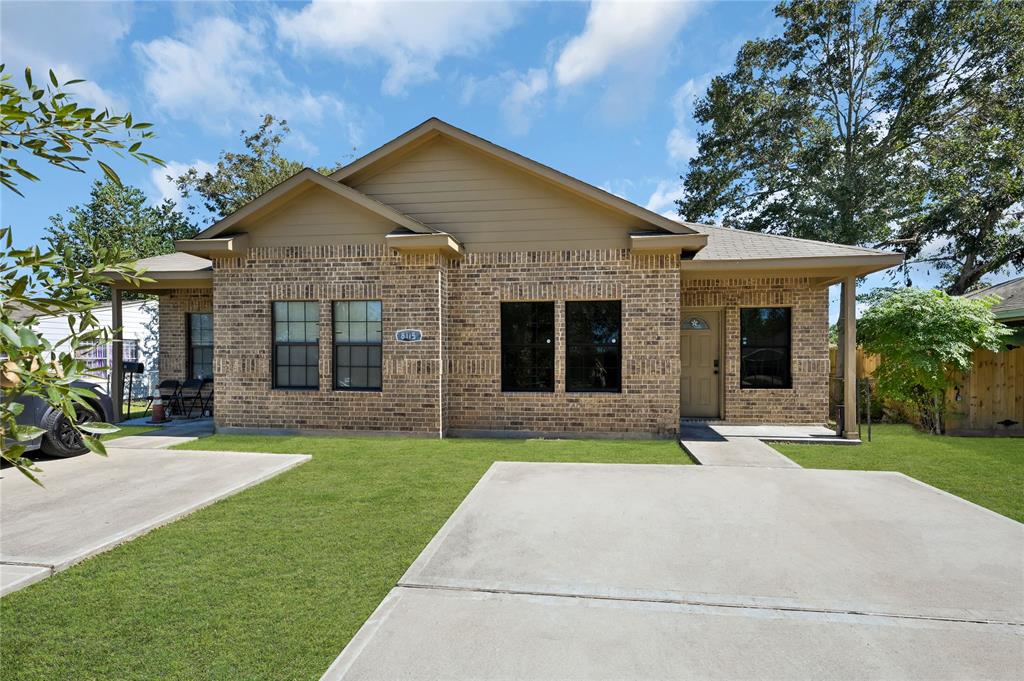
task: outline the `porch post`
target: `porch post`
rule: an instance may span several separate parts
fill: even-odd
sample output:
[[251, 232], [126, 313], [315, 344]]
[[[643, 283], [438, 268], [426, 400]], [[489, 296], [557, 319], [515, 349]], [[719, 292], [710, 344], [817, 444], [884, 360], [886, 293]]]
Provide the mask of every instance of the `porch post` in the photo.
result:
[[857, 421], [857, 406], [856, 327], [856, 307], [855, 303], [856, 277], [851, 275], [843, 280], [841, 288], [841, 299], [843, 331], [841, 341], [843, 346], [839, 349], [842, 354], [844, 421], [843, 426], [845, 439], [859, 439], [859, 433]]
[[123, 355], [123, 328], [122, 293], [120, 289], [112, 286], [112, 326], [113, 334], [111, 366], [112, 375], [111, 380], [111, 396], [114, 413], [114, 423], [122, 421], [122, 403], [124, 388]]

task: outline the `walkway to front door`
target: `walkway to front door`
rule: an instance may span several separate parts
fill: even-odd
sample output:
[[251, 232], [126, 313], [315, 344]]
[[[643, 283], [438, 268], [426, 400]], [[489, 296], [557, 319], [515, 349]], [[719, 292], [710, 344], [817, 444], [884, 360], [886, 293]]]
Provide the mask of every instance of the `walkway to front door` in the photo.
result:
[[797, 464], [757, 438], [753, 437], [731, 437], [720, 434], [710, 424], [698, 423], [689, 424], [685, 423], [680, 428], [680, 444], [687, 453], [701, 465], [712, 466], [778, 467], [800, 468]]

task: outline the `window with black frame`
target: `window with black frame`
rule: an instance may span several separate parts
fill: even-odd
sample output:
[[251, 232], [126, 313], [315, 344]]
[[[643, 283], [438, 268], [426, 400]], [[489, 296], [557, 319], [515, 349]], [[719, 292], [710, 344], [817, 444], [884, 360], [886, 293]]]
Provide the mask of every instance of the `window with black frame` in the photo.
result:
[[213, 359], [213, 315], [209, 313], [193, 313], [188, 315], [188, 342], [189, 348], [188, 359], [189, 363], [188, 372], [189, 378], [196, 379], [205, 379], [213, 377], [212, 367]]
[[380, 390], [382, 386], [382, 301], [336, 301], [333, 308], [334, 340], [334, 388], [345, 390]]
[[621, 392], [621, 301], [569, 301], [565, 303], [566, 347], [566, 391], [571, 392]]
[[787, 389], [792, 387], [791, 366], [791, 309], [783, 307], [766, 308], [745, 308], [740, 310], [741, 358], [740, 379], [742, 389]]
[[501, 307], [501, 370], [502, 392], [554, 392], [554, 333], [554, 302], [502, 302]]
[[310, 301], [289, 301], [287, 302], [274, 302], [272, 308], [273, 322], [273, 384], [275, 388], [290, 389], [315, 389], [319, 387], [318, 355], [319, 329], [319, 303]]

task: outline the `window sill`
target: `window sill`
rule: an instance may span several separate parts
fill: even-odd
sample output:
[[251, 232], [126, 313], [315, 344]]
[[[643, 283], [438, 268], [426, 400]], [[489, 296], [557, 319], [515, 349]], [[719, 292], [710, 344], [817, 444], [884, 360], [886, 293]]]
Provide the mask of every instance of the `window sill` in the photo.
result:
[[621, 389], [610, 389], [572, 390], [567, 389], [564, 393], [571, 395], [592, 395], [597, 396], [620, 395], [623, 391]]
[[333, 387], [331, 392], [342, 393], [383, 393], [383, 388], [369, 388], [347, 387]]
[[272, 386], [272, 391], [289, 392], [317, 392], [321, 389], [319, 386], [305, 387], [292, 387], [276, 386]]

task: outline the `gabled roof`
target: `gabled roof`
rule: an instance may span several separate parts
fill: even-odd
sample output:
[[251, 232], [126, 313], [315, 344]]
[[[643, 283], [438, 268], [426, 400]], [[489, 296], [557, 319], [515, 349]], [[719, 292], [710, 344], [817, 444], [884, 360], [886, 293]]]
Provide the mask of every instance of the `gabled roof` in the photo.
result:
[[1002, 300], [991, 308], [998, 319], [1011, 319], [1024, 316], [1024, 275], [989, 287], [964, 294], [964, 298], [975, 298], [992, 295], [999, 296]]
[[390, 157], [401, 155], [440, 135], [473, 148], [489, 156], [510, 164], [532, 175], [605, 207], [629, 215], [669, 233], [686, 234], [695, 232], [690, 227], [639, 206], [608, 192], [458, 128], [437, 118], [431, 118], [331, 174], [329, 178], [344, 183], [350, 182], [378, 164], [386, 165]]
[[420, 233], [437, 233], [434, 229], [357, 190], [326, 177], [311, 168], [305, 168], [232, 213], [196, 235], [195, 239], [206, 239], [220, 235], [239, 222], [267, 207], [278, 200], [309, 185], [320, 186], [413, 232]]

